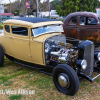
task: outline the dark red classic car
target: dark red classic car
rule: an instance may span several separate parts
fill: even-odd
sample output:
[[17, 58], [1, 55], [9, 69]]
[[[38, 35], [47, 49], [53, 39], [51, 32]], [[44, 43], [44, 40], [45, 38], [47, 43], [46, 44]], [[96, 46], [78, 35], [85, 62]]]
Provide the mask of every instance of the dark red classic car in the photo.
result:
[[96, 46], [100, 45], [100, 15], [95, 14], [97, 13], [87, 12], [74, 12], [76, 13], [72, 13], [67, 16], [64, 21], [63, 24], [64, 33], [62, 34], [66, 34], [67, 37], [73, 38], [81, 40], [92, 40], [95, 44]]

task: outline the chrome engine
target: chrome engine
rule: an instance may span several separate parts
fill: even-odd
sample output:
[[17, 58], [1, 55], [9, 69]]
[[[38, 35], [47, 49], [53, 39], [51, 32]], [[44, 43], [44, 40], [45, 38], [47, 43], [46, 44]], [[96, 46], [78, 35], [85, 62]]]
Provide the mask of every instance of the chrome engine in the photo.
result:
[[[65, 43], [64, 41], [59, 42], [58, 40], [58, 42], [51, 39], [47, 39], [49, 40], [46, 40], [45, 45], [45, 54], [46, 64], [49, 65], [47, 64], [54, 66], [55, 66], [60, 63], [66, 63], [71, 66], [74, 67], [75, 67], [75, 64], [74, 64], [76, 61], [76, 59], [78, 55], [78, 51], [74, 49], [76, 48], [73, 48], [73, 45], [69, 43]], [[62, 38], [64, 38], [63, 36]]]
[[[94, 59], [94, 46], [93, 42], [87, 40], [82, 42], [78, 42], [77, 46], [73, 46], [75, 45], [69, 42], [70, 43], [66, 43], [69, 41], [66, 42], [66, 39], [64, 35], [60, 35], [62, 36], [58, 36], [58, 37], [56, 36], [49, 38], [45, 41], [45, 59], [46, 65], [55, 66], [59, 64], [65, 63], [72, 67], [75, 70], [77, 70], [77, 72], [82, 73], [86, 75], [91, 76], [93, 71]], [[84, 64], [85, 66], [82, 65]]]
[[[76, 58], [78, 54], [78, 51], [73, 49], [74, 48], [70, 48], [69, 46], [62, 47], [64, 46], [60, 45], [61, 47], [61, 49], [59, 51], [55, 52], [51, 52], [51, 56], [50, 61], [53, 62], [55, 61], [59, 63], [66, 63], [71, 66], [74, 67], [75, 67], [75, 64], [74, 63], [76, 62]], [[65, 44], [68, 45], [72, 45], [68, 43], [69, 44]], [[71, 46], [71, 47], [72, 47], [73, 46]]]

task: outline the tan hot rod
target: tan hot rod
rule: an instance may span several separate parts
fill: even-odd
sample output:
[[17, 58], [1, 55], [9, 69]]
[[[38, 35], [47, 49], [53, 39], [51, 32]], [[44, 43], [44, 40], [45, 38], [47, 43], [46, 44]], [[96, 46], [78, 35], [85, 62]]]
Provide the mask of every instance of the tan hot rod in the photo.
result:
[[[31, 66], [40, 70], [41, 71], [52, 75], [54, 83], [57, 89], [61, 92], [68, 95], [72, 95], [76, 94], [79, 88], [79, 78], [83, 77], [90, 81], [91, 82], [100, 75], [100, 74], [97, 76], [93, 78], [90, 77], [95, 69], [95, 70], [99, 70], [99, 69], [94, 63], [94, 59], [96, 63], [97, 62], [100, 61], [100, 54], [99, 52], [94, 55], [94, 43], [90, 41], [87, 40], [82, 42], [80, 40], [77, 44], [77, 46], [69, 42], [67, 44], [68, 38], [63, 34], [60, 33], [63, 32], [62, 23], [61, 21], [53, 20], [54, 19], [40, 18], [17, 18], [19, 19], [14, 19], [6, 20], [3, 24], [4, 29], [2, 33], [0, 35], [0, 66], [2, 66], [4, 61], [4, 55], [11, 60], [16, 62], [17, 63], [23, 64], [27, 66]], [[34, 64], [38, 67], [35, 67], [31, 64]], [[43, 70], [47, 69], [46, 70], [46, 71]], [[95, 55], [95, 60], [94, 58]]]

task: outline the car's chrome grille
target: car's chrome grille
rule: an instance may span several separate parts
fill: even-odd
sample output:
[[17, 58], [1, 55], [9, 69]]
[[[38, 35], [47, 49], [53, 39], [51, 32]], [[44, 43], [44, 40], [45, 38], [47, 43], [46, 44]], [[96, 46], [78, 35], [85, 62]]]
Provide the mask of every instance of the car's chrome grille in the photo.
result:
[[94, 44], [87, 46], [84, 51], [84, 57], [82, 58], [86, 59], [87, 63], [87, 68], [82, 72], [86, 75], [92, 76], [91, 75], [93, 71], [94, 61]]

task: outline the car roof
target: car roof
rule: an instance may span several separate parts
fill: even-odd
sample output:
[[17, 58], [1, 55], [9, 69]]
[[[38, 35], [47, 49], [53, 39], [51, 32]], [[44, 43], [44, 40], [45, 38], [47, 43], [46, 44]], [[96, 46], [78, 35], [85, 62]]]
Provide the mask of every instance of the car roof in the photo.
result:
[[62, 21], [57, 20], [53, 19], [45, 18], [17, 18], [13, 19], [9, 19], [3, 22], [5, 23], [2, 24], [7, 25], [7, 24], [12, 25], [17, 25], [28, 26], [32, 28], [34, 27], [38, 27], [48, 25], [61, 24], [63, 24]]
[[75, 12], [68, 15], [74, 14], [79, 15], [90, 15], [91, 14], [97, 16], [97, 14], [92, 12]]
[[76, 12], [69, 14], [65, 19], [63, 23], [65, 23], [69, 21], [72, 16], [81, 16], [79, 15], [83, 16], [94, 17], [98, 22], [98, 18], [96, 17], [100, 16], [100, 15], [97, 14], [92, 12]]
[[45, 18], [17, 18], [14, 20], [28, 21], [26, 22], [36, 23], [40, 22], [53, 21], [59, 21], [55, 19]]

